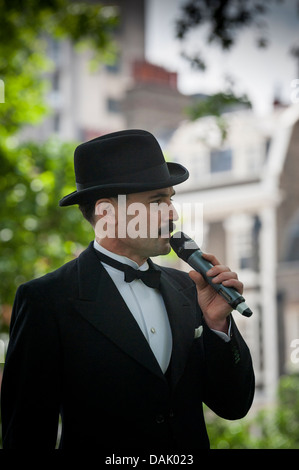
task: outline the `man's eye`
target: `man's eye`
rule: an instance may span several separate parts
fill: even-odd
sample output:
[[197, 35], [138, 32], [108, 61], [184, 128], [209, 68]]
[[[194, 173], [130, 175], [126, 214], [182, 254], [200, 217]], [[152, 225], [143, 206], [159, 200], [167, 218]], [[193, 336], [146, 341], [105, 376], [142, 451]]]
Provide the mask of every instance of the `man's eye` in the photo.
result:
[[[152, 203], [156, 203], [159, 204], [164, 202], [168, 202], [166, 200], [162, 200], [161, 198], [153, 201], [152, 202]], [[171, 204], [173, 201], [173, 199], [171, 198], [169, 200]]]

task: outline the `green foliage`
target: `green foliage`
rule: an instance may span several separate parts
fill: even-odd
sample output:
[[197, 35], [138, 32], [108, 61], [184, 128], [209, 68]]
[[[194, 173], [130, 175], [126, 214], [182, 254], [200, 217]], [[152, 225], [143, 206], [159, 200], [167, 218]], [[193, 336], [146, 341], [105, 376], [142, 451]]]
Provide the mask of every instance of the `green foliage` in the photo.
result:
[[241, 420], [229, 422], [214, 415], [210, 410], [206, 409], [205, 414], [208, 432], [211, 443], [211, 448], [216, 449], [299, 449], [299, 376], [295, 374], [284, 376], [280, 379], [277, 396], [277, 405], [268, 409], [266, 408], [259, 411], [251, 418], [247, 417]]
[[119, 22], [116, 10], [111, 7], [105, 7], [98, 3], [74, 2], [67, 0], [0, 0], [0, 10], [2, 21], [0, 32], [0, 78], [5, 85], [4, 103], [0, 103], [0, 188], [1, 194], [0, 217], [0, 247], [1, 251], [0, 266], [1, 283], [0, 294], [0, 306], [12, 304], [17, 286], [21, 283], [56, 268], [76, 255], [80, 249], [88, 243], [92, 237], [91, 229], [76, 207], [65, 209], [57, 207], [60, 198], [74, 189], [73, 153], [76, 143], [64, 143], [52, 138], [41, 144], [20, 141], [20, 132], [25, 126], [35, 125], [43, 119], [48, 111], [46, 100], [47, 80], [53, 64], [50, 60], [47, 47], [51, 38], [55, 40], [68, 39], [77, 47], [88, 46], [94, 53], [93, 64], [101, 64], [105, 61], [114, 57], [115, 46], [110, 36]]
[[221, 133], [222, 139], [224, 141], [227, 135], [227, 122], [223, 113], [239, 107], [251, 108], [251, 103], [246, 95], [237, 96], [230, 90], [224, 92], [220, 92], [203, 98], [188, 108], [186, 109], [186, 113], [192, 121], [207, 116], [215, 116], [217, 125]]
[[278, 405], [272, 414], [263, 411], [258, 415], [257, 422], [260, 428], [259, 448], [275, 449], [299, 449], [299, 375], [291, 375], [289, 376], [283, 376], [280, 381], [278, 391]]
[[59, 208], [58, 202], [61, 197], [74, 190], [73, 154], [76, 143], [64, 143], [52, 138], [43, 144], [27, 143], [5, 152], [0, 150], [0, 166], [4, 170], [0, 177], [0, 189], [3, 203], [0, 207], [0, 234], [1, 254], [0, 265], [1, 285], [0, 304], [12, 304], [16, 288], [20, 283], [43, 274], [58, 267], [65, 262], [73, 258], [93, 237], [91, 226], [85, 221], [77, 207], [66, 208]]
[[[241, 33], [247, 29], [252, 28], [256, 35], [255, 40], [256, 45], [259, 49], [263, 50], [270, 45], [269, 26], [267, 22], [267, 17], [270, 14], [272, 5], [280, 3], [283, 7], [283, 0], [278, 1], [270, 0], [263, 2], [260, 0], [215, 0], [211, 1], [205, 0], [186, 0], [181, 8], [179, 17], [176, 21], [175, 25], [176, 29], [176, 37], [183, 42], [192, 31], [200, 30], [204, 33], [203, 40], [206, 47], [212, 45], [220, 47], [224, 51], [229, 51], [235, 46]], [[190, 62], [191, 66], [201, 71], [206, 70], [206, 60], [201, 50], [196, 51], [191, 54], [184, 51], [182, 55]], [[290, 2], [294, 4], [294, 15], [299, 16], [298, 2]], [[292, 50], [292, 56], [297, 57], [296, 51], [297, 45], [293, 45]]]
[[220, 117], [222, 113], [234, 107], [242, 106], [251, 107], [250, 101], [248, 99], [245, 95], [239, 97], [235, 96], [232, 91], [220, 92], [209, 96], [199, 101], [187, 110], [191, 121], [208, 115], [212, 115]]
[[47, 38], [70, 39], [77, 47], [83, 44], [91, 47], [99, 64], [113, 57], [116, 47], [111, 38], [111, 34], [117, 25], [118, 19], [116, 12], [113, 8], [95, 4], [80, 2], [73, 3], [68, 0], [0, 0], [0, 12], [2, 20], [0, 31], [0, 78], [5, 84], [5, 103], [0, 104], [0, 137], [3, 146], [3, 139], [8, 137], [27, 124], [36, 124], [41, 120], [47, 110], [45, 99], [45, 92], [48, 88], [45, 73], [50, 71], [52, 64], [47, 55]]

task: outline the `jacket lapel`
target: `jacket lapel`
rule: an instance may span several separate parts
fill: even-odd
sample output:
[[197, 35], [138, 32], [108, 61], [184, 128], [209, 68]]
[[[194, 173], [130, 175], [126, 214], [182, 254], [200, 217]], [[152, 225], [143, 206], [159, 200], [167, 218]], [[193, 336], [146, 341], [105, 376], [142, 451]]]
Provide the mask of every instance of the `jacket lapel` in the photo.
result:
[[166, 271], [162, 270], [161, 277], [161, 292], [164, 300], [168, 315], [172, 332], [173, 340], [173, 347], [170, 365], [170, 375], [173, 388], [179, 380], [184, 371], [186, 363], [194, 338], [194, 333], [196, 325], [196, 315], [194, 305], [188, 297], [184, 295], [184, 292], [181, 287], [173, 278], [168, 275]]
[[111, 278], [102, 265], [94, 252], [92, 244], [78, 257], [78, 268], [79, 298], [73, 300], [73, 304], [79, 314], [99, 331], [112, 341], [127, 354], [147, 368], [153, 373], [164, 379], [164, 376], [158, 363], [145, 338], [138, 325]]

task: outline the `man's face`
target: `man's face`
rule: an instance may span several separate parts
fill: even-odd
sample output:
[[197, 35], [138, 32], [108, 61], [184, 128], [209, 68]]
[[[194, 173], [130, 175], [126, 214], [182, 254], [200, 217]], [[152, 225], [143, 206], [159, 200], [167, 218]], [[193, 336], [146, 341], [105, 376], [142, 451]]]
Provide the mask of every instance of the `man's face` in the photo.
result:
[[[172, 187], [137, 193], [109, 199], [114, 209], [114, 214], [109, 223], [114, 225], [113, 229], [107, 234], [105, 239], [101, 241], [101, 244], [111, 250], [131, 258], [146, 259], [153, 256], [163, 255], [170, 252], [170, 248], [169, 239], [174, 228], [173, 222], [178, 219], [178, 215], [172, 204], [172, 198], [175, 193]], [[100, 204], [101, 200], [96, 203]]]

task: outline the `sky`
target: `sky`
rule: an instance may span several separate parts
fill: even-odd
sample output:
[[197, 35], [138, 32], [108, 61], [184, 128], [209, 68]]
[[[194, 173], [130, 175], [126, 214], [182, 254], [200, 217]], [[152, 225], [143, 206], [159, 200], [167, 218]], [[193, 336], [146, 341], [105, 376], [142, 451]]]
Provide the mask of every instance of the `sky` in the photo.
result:
[[286, 0], [282, 2], [275, 2], [267, 16], [269, 45], [265, 51], [256, 47], [255, 42], [257, 34], [254, 28], [241, 30], [235, 47], [228, 52], [223, 52], [219, 48], [206, 46], [202, 30], [192, 32], [187, 43], [188, 48], [202, 51], [207, 63], [207, 71], [203, 72], [193, 71], [187, 61], [181, 58], [182, 43], [175, 39], [175, 20], [179, 15], [181, 6], [187, 0], [147, 0], [146, 51], [147, 60], [162, 66], [172, 71], [178, 71], [178, 86], [180, 91], [186, 94], [201, 93], [215, 93], [224, 89], [226, 83], [225, 76], [231, 76], [234, 81], [234, 90], [236, 94], [246, 93], [251, 101], [255, 110], [259, 114], [265, 114], [271, 111], [274, 96], [278, 95], [281, 100], [287, 104], [294, 102], [294, 97], [299, 95], [299, 87], [294, 89], [294, 80], [299, 79], [299, 64], [289, 53], [291, 46], [295, 44], [299, 45], [299, 16], [297, 12], [297, 0]]

